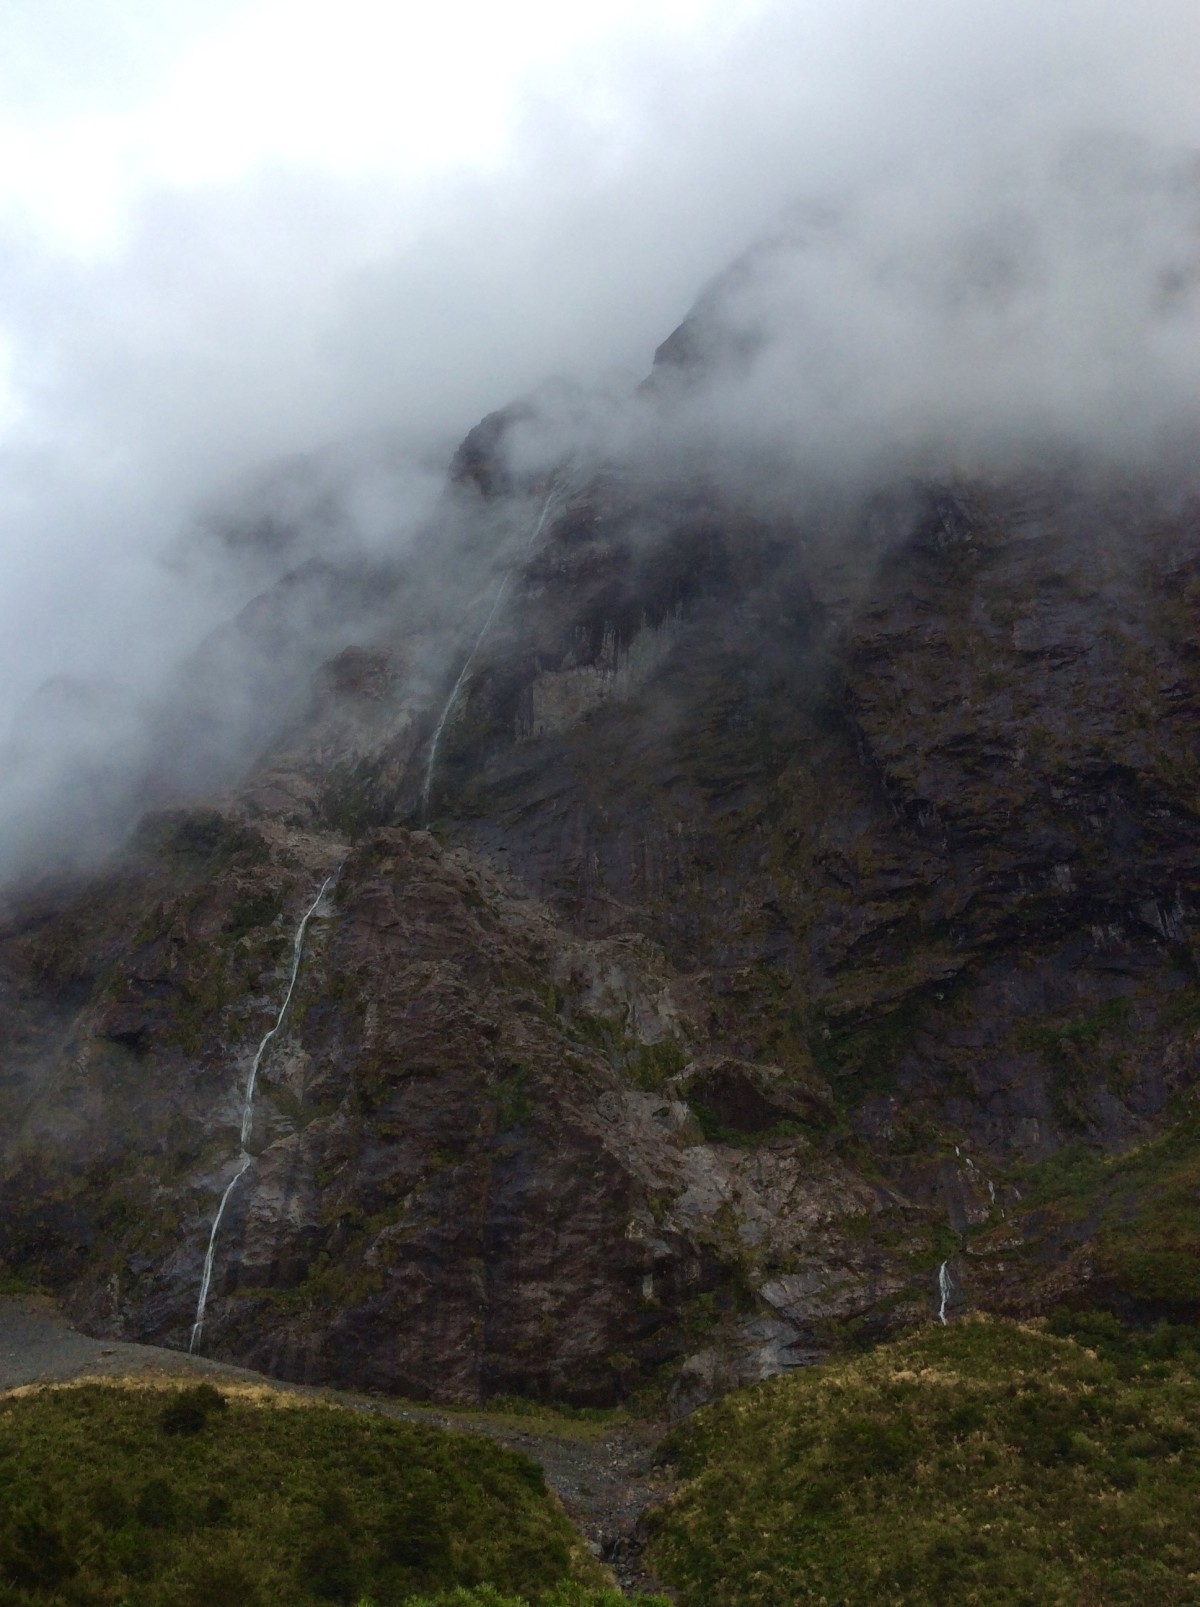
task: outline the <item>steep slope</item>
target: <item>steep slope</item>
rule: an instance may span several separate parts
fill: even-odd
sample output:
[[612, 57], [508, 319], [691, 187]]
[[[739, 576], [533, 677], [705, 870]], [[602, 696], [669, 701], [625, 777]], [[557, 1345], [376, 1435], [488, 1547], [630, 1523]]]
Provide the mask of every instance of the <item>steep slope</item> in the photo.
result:
[[[93, 1330], [186, 1346], [211, 1243], [204, 1348], [285, 1375], [460, 1400], [510, 1391], [600, 1404], [666, 1380], [676, 1407], [822, 1353], [965, 1304], [1020, 1312], [1091, 1299], [1137, 1314], [1193, 1312], [1199, 1228], [1170, 1203], [1189, 1199], [1200, 992], [1195, 963], [1200, 515], [1185, 477], [1070, 466], [763, 495], [674, 449], [654, 462], [531, 473], [513, 443], [537, 412], [522, 406], [485, 420], [460, 449], [436, 539], [402, 564], [327, 572], [311, 564], [252, 607], [196, 662], [149, 796], [187, 775], [187, 731], [217, 732], [228, 663], [241, 666], [231, 754], [265, 744], [226, 794], [154, 808], [104, 875], [14, 892], [0, 931], [0, 984], [9, 1036], [0, 1077], [0, 1257], [12, 1274], [52, 1284]], [[669, 409], [676, 379], [725, 349], [692, 331], [665, 347], [646, 407]], [[242, 1151], [245, 1087], [261, 1046], [253, 1114]]]
[[[578, 928], [604, 933], [635, 922], [706, 988], [710, 1045], [810, 1080], [816, 1067], [834, 1094], [820, 1127], [844, 1157], [858, 1153], [910, 1201], [939, 1208], [957, 1236], [991, 1222], [1002, 1244], [1031, 1170], [1068, 1144], [1122, 1150], [1147, 1138], [1189, 1098], [1195, 1075], [1195, 970], [1190, 936], [1196, 877], [1196, 510], [1145, 485], [1041, 483], [1015, 493], [981, 485], [936, 488], [914, 503], [872, 508], [853, 526], [762, 532], [716, 512], [680, 522], [644, 556], [599, 504], [566, 533], [565, 548], [527, 576], [524, 638], [497, 646], [495, 666], [477, 676], [447, 757], [444, 807], [467, 843], [496, 854]], [[1031, 1298], [1029, 1269], [996, 1259], [972, 1272], [976, 1298]], [[786, 1318], [806, 1318], [810, 1279], [791, 1270], [771, 1287]]]

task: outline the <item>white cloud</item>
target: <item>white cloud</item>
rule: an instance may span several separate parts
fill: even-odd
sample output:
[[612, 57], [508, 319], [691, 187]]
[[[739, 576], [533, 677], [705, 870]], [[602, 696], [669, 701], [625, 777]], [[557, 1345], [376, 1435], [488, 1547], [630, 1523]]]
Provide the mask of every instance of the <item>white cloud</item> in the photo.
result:
[[[839, 355], [824, 381], [850, 398], [874, 390], [873, 428], [959, 406], [963, 339], [1019, 416], [1028, 385], [989, 325], [943, 322], [929, 298], [879, 291], [890, 229], [933, 284], [943, 236], [997, 210], [988, 186], [1077, 127], [1113, 127], [1200, 148], [1200, 104], [1191, 81], [1200, 52], [1200, 11], [1191, 0], [909, 0], [747, 0], [424, 6], [329, 0], [5, 0], [0, 104], [0, 728], [39, 682], [58, 672], [151, 685], [214, 617], [219, 599], [173, 581], [157, 561], [201, 505], [264, 458], [382, 432], [404, 440], [414, 460], [446, 451], [478, 416], [552, 375], [637, 375], [704, 283], [799, 196], [858, 193], [856, 249], [790, 259], [784, 282], [767, 288], [776, 324], [796, 327], [804, 288], [810, 339]], [[1036, 318], [1053, 325], [1036, 406], [1112, 421], [1103, 386], [1119, 373], [1126, 398], [1141, 384], [1162, 408], [1185, 386], [1192, 331], [1176, 329], [1172, 350], [1123, 320], [1122, 273], [1152, 253], [1165, 213], [1131, 218], [1137, 252], [1122, 266], [1120, 230], [1097, 242], [1039, 215], [1046, 260]], [[813, 428], [830, 420], [791, 342], [757, 373], [744, 416]]]

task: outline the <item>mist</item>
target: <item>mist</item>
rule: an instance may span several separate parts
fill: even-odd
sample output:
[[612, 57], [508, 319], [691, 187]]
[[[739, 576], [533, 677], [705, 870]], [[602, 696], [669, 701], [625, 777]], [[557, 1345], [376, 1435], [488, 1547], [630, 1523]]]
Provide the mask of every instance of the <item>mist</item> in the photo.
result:
[[[1001, 472], [1032, 454], [1083, 452], [1144, 467], [1185, 448], [1196, 432], [1199, 113], [1189, 70], [1200, 55], [1200, 16], [1188, 3], [959, 3], [594, 7], [568, 19], [532, 3], [496, 16], [462, 6], [437, 30], [373, 6], [168, 5], [138, 31], [119, 5], [12, 7], [0, 145], [9, 159], [0, 195], [0, 511], [6, 584], [0, 590], [0, 745], [10, 730], [0, 797], [0, 866], [50, 858], [88, 820], [108, 842], [124, 819], [120, 778], [139, 773], [171, 679], [207, 639], [285, 574], [317, 561], [387, 563], [444, 546], [445, 617], [481, 583], [461, 569], [472, 544], [445, 540], [444, 472], [457, 442], [482, 415], [521, 396], [557, 397], [514, 442], [521, 464], [694, 452], [756, 487], [810, 473]], [[699, 298], [709, 352], [639, 392], [654, 352]], [[227, 743], [232, 762], [253, 739], [242, 728]]]

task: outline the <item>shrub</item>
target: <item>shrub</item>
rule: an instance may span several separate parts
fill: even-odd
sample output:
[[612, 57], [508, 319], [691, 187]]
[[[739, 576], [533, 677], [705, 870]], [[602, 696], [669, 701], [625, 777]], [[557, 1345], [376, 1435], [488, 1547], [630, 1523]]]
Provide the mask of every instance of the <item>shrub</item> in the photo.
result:
[[326, 1530], [318, 1533], [303, 1552], [303, 1566], [309, 1590], [322, 1601], [338, 1603], [351, 1603], [356, 1595], [358, 1582], [354, 1553], [346, 1534], [330, 1530]]
[[194, 1434], [202, 1431], [211, 1415], [224, 1409], [227, 1403], [224, 1396], [211, 1384], [203, 1383], [174, 1393], [163, 1408], [160, 1417], [160, 1426], [165, 1434]]
[[258, 1607], [263, 1599], [249, 1562], [239, 1556], [212, 1556], [204, 1555], [186, 1572], [181, 1582], [180, 1607]]
[[316, 1404], [290, 1408], [221, 1394], [207, 1384], [170, 1393], [88, 1383], [0, 1401], [0, 1604], [52, 1607], [202, 1607], [293, 1607], [367, 1599], [391, 1607], [420, 1592], [451, 1591], [490, 1580], [496, 1593], [543, 1607], [559, 1585], [601, 1583], [601, 1575], [556, 1503], [538, 1485], [527, 1460], [489, 1439]]
[[[1113, 1355], [1094, 1353], [1066, 1338], [1005, 1322], [980, 1319], [932, 1329], [853, 1360], [777, 1378], [704, 1409], [676, 1430], [664, 1450], [678, 1461], [684, 1481], [675, 1499], [648, 1515], [656, 1568], [686, 1601], [710, 1607], [771, 1607], [838, 1602], [839, 1607], [932, 1607], [952, 1599], [987, 1607], [1068, 1607], [1102, 1599], [1106, 1607], [1184, 1607], [1195, 1602], [1200, 1546], [1194, 1515], [1200, 1496], [1200, 1461], [1192, 1454], [1200, 1408], [1200, 1380], [1181, 1334], [1132, 1340], [1106, 1319], [1090, 1325]], [[1080, 1585], [1090, 1575], [1104, 1582], [1094, 1589]]]
[[140, 1491], [135, 1510], [138, 1521], [149, 1528], [170, 1528], [175, 1524], [177, 1507], [175, 1491], [167, 1481], [161, 1478], [154, 1478], [147, 1482]]
[[13, 1515], [0, 1542], [0, 1578], [22, 1589], [40, 1592], [53, 1590], [67, 1581], [77, 1570], [77, 1565], [68, 1548], [60, 1529], [42, 1514], [27, 1510]]

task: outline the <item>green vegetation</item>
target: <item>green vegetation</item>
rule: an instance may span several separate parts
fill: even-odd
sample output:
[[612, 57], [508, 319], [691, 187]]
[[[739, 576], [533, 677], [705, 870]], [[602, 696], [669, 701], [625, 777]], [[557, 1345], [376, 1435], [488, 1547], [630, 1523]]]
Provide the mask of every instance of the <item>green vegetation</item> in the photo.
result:
[[638, 1045], [629, 1053], [627, 1075], [633, 1086], [648, 1092], [658, 1092], [670, 1078], [679, 1074], [688, 1063], [688, 1056], [683, 1046], [675, 1039], [667, 1038], [657, 1042]]
[[779, 1603], [914, 1607], [962, 1600], [980, 1607], [1173, 1607], [1198, 1600], [1200, 1534], [1194, 1519], [1200, 1494], [1200, 1387], [1194, 1342], [1172, 1334], [1130, 1343], [1110, 1319], [1095, 1353], [1069, 1338], [1005, 1322], [981, 1319], [930, 1330], [853, 1360], [777, 1378], [705, 1409], [675, 1431], [668, 1444], [685, 1480], [676, 1498], [654, 1514], [652, 1553], [658, 1572], [688, 1600], [709, 1607], [779, 1607]]
[[[627, 1421], [626, 1413], [619, 1407], [576, 1406], [561, 1402], [549, 1405], [544, 1402], [513, 1394], [499, 1394], [488, 1397], [486, 1408], [478, 1410], [490, 1422], [536, 1419], [540, 1431], [559, 1435], [570, 1434], [579, 1435], [580, 1425], [586, 1425], [601, 1433], [608, 1432], [615, 1425]], [[458, 1408], [456, 1415], [469, 1422], [472, 1408]], [[516, 1426], [527, 1427], [529, 1423], [522, 1421]]]
[[1083, 1016], [1066, 1021], [1024, 1023], [1015, 1033], [1016, 1048], [1041, 1054], [1052, 1074], [1050, 1093], [1053, 1110], [1060, 1124], [1068, 1132], [1088, 1127], [1092, 1120], [1092, 1103], [1097, 1081], [1102, 1079], [1118, 1097], [1127, 1083], [1130, 1072], [1126, 1056], [1132, 1012], [1130, 1000], [1123, 996], [1105, 1001]]
[[1099, 1262], [1106, 1280], [1122, 1295], [1193, 1319], [1200, 1314], [1200, 1118], [1193, 1112], [1160, 1138], [1111, 1163], [1107, 1190], [1111, 1202], [1099, 1235]]
[[293, 1400], [265, 1390], [221, 1393], [208, 1384], [179, 1391], [89, 1384], [0, 1400], [0, 1605], [8, 1607], [250, 1607], [368, 1601], [384, 1607], [462, 1587], [477, 1593], [447, 1600], [495, 1605], [517, 1595], [536, 1607], [592, 1607], [603, 1578], [546, 1489], [539, 1466], [490, 1440]]
[[382, 795], [384, 764], [381, 758], [365, 757], [329, 767], [325, 772], [320, 804], [322, 816], [331, 828], [354, 840], [386, 818], [388, 799]]
[[801, 1122], [785, 1117], [768, 1125], [743, 1127], [724, 1122], [718, 1113], [701, 1101], [694, 1098], [688, 1101], [700, 1131], [706, 1142], [748, 1147], [771, 1139], [804, 1136], [806, 1127]]
[[1104, 1002], [1091, 1012], [1073, 1021], [1054, 1025], [1026, 1024], [1017, 1031], [1016, 1040], [1020, 1048], [1040, 1051], [1061, 1069], [1073, 1069], [1082, 1061], [1087, 1066], [1105, 1034], [1123, 1030], [1128, 1026], [1131, 1013], [1130, 1001], [1122, 996]]
[[857, 1098], [865, 1091], [891, 1088], [898, 1065], [907, 1052], [930, 1004], [919, 992], [914, 991], [892, 1008], [862, 1023], [812, 1022], [808, 1043], [814, 1062], [824, 1074], [836, 1078], [852, 1075]]
[[1123, 1377], [1131, 1377], [1142, 1369], [1146, 1378], [1168, 1376], [1171, 1364], [1181, 1366], [1200, 1376], [1200, 1327], [1162, 1322], [1150, 1327], [1134, 1327], [1123, 1324], [1112, 1312], [1059, 1308], [1045, 1322], [1047, 1333], [1072, 1339], [1114, 1365]]
[[1036, 1168], [1023, 1186], [1023, 1207], [1040, 1212], [1043, 1231], [1064, 1227], [1090, 1237], [1096, 1266], [1093, 1298], [1098, 1301], [1135, 1302], [1155, 1315], [1170, 1315], [1190, 1322], [1200, 1319], [1200, 1114], [1190, 1111], [1159, 1137], [1121, 1156], [1107, 1156], [1081, 1145], [1070, 1146]]
[[237, 857], [245, 863], [259, 863], [267, 857], [266, 844], [260, 832], [229, 818], [218, 809], [196, 806], [164, 809], [144, 816], [133, 835], [133, 843], [138, 848], [167, 860], [181, 860], [194, 866], [225, 865]]
[[[544, 1600], [544, 1607], [670, 1607], [665, 1598], [640, 1594], [628, 1597], [616, 1590], [591, 1588], [578, 1585], [567, 1585], [554, 1588]], [[486, 1586], [475, 1589], [461, 1589], [431, 1597], [426, 1596], [410, 1598], [403, 1607], [529, 1607], [527, 1598], [500, 1594], [491, 1587]], [[364, 1602], [360, 1607], [374, 1607], [370, 1602]]]
[[513, 1066], [508, 1075], [497, 1080], [494, 1086], [497, 1131], [504, 1133], [527, 1124], [534, 1113], [534, 1100], [527, 1088], [531, 1075], [531, 1068], [519, 1064]]
[[284, 907], [282, 891], [276, 888], [254, 889], [245, 887], [237, 894], [224, 924], [224, 931], [227, 936], [235, 939], [254, 929], [273, 923], [282, 915]]
[[[632, 1029], [627, 1008], [619, 1015], [612, 1016], [581, 1010], [571, 1016], [569, 1029], [577, 1041], [597, 1050], [632, 1086], [647, 1092], [658, 1092], [688, 1064], [689, 1056], [685, 1046], [677, 1039], [668, 1037], [649, 1044], [639, 1040]], [[547, 1005], [555, 1015], [562, 1015], [566, 999], [554, 988]]]

